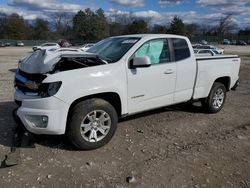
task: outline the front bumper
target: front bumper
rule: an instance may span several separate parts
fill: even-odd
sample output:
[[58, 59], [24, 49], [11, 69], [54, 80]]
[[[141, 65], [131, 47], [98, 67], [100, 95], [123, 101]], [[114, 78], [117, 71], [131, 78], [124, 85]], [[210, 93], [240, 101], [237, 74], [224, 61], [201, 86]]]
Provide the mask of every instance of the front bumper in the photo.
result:
[[[33, 96], [31, 97], [24, 95], [21, 91], [17, 89], [15, 93], [15, 99], [16, 101], [20, 101], [21, 105], [18, 109], [17, 111], [17, 115], [27, 130], [33, 133], [37, 134], [41, 134], [60, 135], [65, 133], [67, 118], [68, 111], [69, 109], [69, 105], [54, 96], [46, 98], [42, 98]], [[48, 119], [46, 126], [46, 127], [42, 128], [35, 125], [37, 124], [29, 117], [47, 117]]]

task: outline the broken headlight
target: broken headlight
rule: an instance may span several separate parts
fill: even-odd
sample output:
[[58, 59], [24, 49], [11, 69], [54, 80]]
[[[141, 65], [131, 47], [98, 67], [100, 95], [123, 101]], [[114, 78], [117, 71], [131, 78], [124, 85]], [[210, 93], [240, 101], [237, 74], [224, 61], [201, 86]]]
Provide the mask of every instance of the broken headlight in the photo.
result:
[[57, 81], [59, 82], [46, 83], [42, 83], [40, 87], [41, 98], [42, 97], [48, 97], [52, 96], [56, 94], [60, 88], [62, 83], [61, 81]]
[[28, 89], [36, 91], [37, 89], [38, 91], [39, 86], [41, 85], [37, 83], [34, 81], [28, 81], [24, 84]]

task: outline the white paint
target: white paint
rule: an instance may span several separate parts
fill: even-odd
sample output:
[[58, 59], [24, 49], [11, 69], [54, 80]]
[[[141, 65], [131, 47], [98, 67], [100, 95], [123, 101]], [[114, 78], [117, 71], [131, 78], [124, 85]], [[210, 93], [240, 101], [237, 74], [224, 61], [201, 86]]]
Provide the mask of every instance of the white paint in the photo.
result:
[[[62, 81], [61, 87], [55, 96], [47, 98], [38, 98], [24, 96], [17, 90], [15, 94], [15, 99], [23, 101], [22, 105], [18, 110], [18, 115], [28, 130], [37, 134], [64, 134], [65, 130], [68, 111], [70, 106], [73, 102], [81, 97], [108, 92], [112, 92], [116, 93], [120, 96], [122, 108], [122, 114], [131, 114], [173, 104], [187, 101], [192, 98], [197, 99], [207, 97], [214, 82], [217, 78], [228, 76], [231, 80], [230, 89], [238, 79], [240, 60], [237, 56], [216, 56], [216, 58], [232, 57], [229, 59], [211, 59], [214, 57], [195, 57], [193, 51], [190, 41], [185, 37], [173, 35], [155, 35], [149, 34], [147, 35], [134, 35], [142, 38], [116, 63], [108, 64], [56, 73], [48, 76], [43, 82], [51, 82]], [[129, 60], [136, 50], [144, 43], [150, 40], [159, 38], [181, 38], [187, 40], [191, 52], [191, 56], [184, 60], [176, 62], [153, 65], [146, 68], [129, 69]], [[44, 129], [32, 127], [24, 116], [29, 114], [36, 115], [46, 115], [50, 118], [48, 128]], [[55, 59], [55, 53], [52, 57], [46, 60]], [[196, 80], [195, 89], [193, 88]], [[60, 55], [64, 53], [60, 51]], [[205, 58], [208, 60], [203, 60]]]

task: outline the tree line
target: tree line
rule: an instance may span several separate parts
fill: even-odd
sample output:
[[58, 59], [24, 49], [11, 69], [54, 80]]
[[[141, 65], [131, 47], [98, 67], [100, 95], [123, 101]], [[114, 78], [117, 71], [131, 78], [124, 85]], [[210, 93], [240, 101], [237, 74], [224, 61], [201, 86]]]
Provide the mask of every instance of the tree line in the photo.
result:
[[116, 14], [112, 19], [105, 16], [104, 12], [101, 8], [95, 11], [88, 9], [78, 11], [76, 14], [61, 12], [53, 13], [49, 16], [49, 20], [38, 18], [33, 21], [28, 21], [18, 14], [4, 15], [6, 14], [0, 14], [0, 38], [5, 39], [13, 39], [22, 40], [26, 39], [33, 40], [56, 40], [61, 39], [91, 41], [97, 41], [105, 37], [117, 35], [129, 34], [152, 33], [164, 33], [184, 35], [189, 37], [200, 36], [209, 36], [226, 35], [234, 33], [234, 35], [250, 35], [250, 29], [239, 30], [237, 25], [232, 20], [232, 15], [228, 15], [221, 18], [217, 24], [212, 26], [194, 23], [190, 24], [185, 24], [182, 19], [176, 16], [168, 23], [160, 25], [154, 24], [156, 25], [149, 24], [149, 20], [142, 19], [135, 17], [132, 15], [124, 15]]

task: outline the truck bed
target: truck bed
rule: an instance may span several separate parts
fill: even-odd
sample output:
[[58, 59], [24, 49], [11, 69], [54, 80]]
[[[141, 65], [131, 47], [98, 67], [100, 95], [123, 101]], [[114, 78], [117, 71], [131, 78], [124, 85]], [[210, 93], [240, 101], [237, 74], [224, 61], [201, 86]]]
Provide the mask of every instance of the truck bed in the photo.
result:
[[236, 55], [219, 55], [217, 56], [196, 56], [197, 68], [196, 82], [195, 84], [193, 98], [196, 99], [203, 98], [207, 97], [212, 86], [215, 81], [216, 80], [212, 80], [216, 78], [221, 78], [230, 79], [230, 83], [227, 89], [230, 90], [235, 84], [239, 78], [238, 73], [239, 73], [240, 65], [240, 58]]

